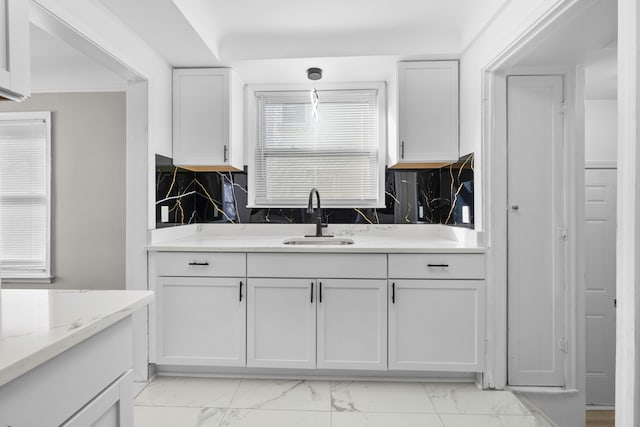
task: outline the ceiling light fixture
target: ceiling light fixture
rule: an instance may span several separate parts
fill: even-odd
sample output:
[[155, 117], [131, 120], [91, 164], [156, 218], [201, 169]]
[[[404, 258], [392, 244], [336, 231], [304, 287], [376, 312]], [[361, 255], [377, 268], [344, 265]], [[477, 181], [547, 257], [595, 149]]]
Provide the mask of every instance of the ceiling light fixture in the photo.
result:
[[314, 67], [311, 68], [307, 69], [307, 75], [308, 79], [314, 81], [314, 88], [310, 91], [310, 96], [312, 108], [312, 113], [315, 119], [318, 120], [318, 110], [319, 100], [318, 93], [315, 86], [315, 81], [322, 79], [322, 69]]

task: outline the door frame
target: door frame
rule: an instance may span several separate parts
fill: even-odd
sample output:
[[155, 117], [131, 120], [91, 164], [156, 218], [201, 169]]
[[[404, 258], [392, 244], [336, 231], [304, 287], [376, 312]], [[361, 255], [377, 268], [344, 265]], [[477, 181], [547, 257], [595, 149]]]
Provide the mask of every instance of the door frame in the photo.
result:
[[[124, 288], [128, 290], [147, 290], [147, 254], [145, 249], [149, 222], [151, 193], [155, 198], [155, 188], [147, 184], [152, 181], [155, 171], [151, 166], [154, 155], [149, 153], [149, 118], [151, 113], [149, 101], [150, 89], [148, 76], [116, 57], [95, 40], [95, 35], [85, 33], [65, 16], [63, 10], [50, 1], [30, 0], [30, 22], [45, 31], [51, 34], [119, 76], [126, 81], [126, 123], [125, 148], [126, 152], [125, 181], [126, 192], [125, 213], [125, 279]], [[149, 370], [148, 306], [133, 314], [134, 354], [134, 382], [147, 382], [151, 376]]]
[[583, 239], [584, 196], [580, 190], [584, 185], [584, 142], [584, 103], [575, 101], [583, 98], [584, 72], [583, 68], [540, 67], [514, 68], [511, 64], [523, 57], [534, 44], [534, 39], [542, 34], [561, 17], [577, 13], [577, 0], [557, 3], [543, 19], [514, 41], [510, 47], [487, 64], [482, 71], [482, 152], [485, 160], [482, 170], [483, 193], [482, 210], [485, 214], [484, 228], [487, 248], [487, 283], [493, 284], [487, 288], [487, 303], [486, 336], [488, 349], [485, 360], [484, 372], [481, 378], [483, 388], [502, 389], [508, 385], [507, 372], [507, 324], [508, 312], [507, 279], [507, 184], [507, 107], [506, 100], [507, 88], [506, 75], [529, 75], [562, 74], [565, 80], [565, 98], [567, 102], [564, 133], [565, 183], [565, 206], [567, 222], [567, 238], [565, 276], [565, 326], [568, 343], [568, 352], [565, 362], [565, 387], [561, 390], [575, 393], [584, 379], [579, 376], [584, 367], [584, 323], [577, 320], [584, 315], [584, 302], [577, 299], [584, 285], [577, 280], [584, 271], [584, 250], [580, 247]]

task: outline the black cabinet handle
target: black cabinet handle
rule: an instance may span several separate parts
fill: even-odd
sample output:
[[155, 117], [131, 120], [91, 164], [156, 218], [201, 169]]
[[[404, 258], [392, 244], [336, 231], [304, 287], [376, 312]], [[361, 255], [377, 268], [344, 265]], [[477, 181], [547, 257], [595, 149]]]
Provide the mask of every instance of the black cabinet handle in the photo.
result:
[[228, 149], [227, 145], [224, 145], [223, 157], [223, 161], [226, 163], [228, 160]]
[[243, 283], [244, 282], [240, 281], [239, 290], [239, 299], [240, 303], [242, 300], [242, 296], [243, 298], [242, 291]]
[[207, 266], [210, 264], [207, 262], [189, 262], [188, 265], [191, 266]]
[[395, 304], [395, 283], [392, 283], [392, 303]]
[[310, 303], [313, 303], [314, 286], [314, 282], [311, 282], [311, 286], [310, 299]]
[[405, 155], [405, 144], [403, 140], [401, 143], [401, 159], [404, 159]]
[[450, 266], [447, 264], [427, 264], [427, 267], [434, 267], [447, 268]]
[[322, 303], [322, 282], [320, 282], [319, 285], [319, 303]]

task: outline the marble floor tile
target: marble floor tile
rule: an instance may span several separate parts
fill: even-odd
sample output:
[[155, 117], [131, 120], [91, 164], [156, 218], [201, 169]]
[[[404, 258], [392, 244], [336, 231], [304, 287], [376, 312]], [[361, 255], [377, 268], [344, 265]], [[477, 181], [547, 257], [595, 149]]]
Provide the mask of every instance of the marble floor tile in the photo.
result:
[[227, 409], [194, 408], [184, 407], [154, 406], [134, 406], [134, 427], [218, 427]]
[[229, 409], [219, 427], [323, 427], [331, 427], [331, 412], [305, 411], [258, 410], [253, 409]]
[[370, 382], [334, 382], [331, 386], [331, 395], [332, 411], [339, 412], [390, 412], [413, 413], [436, 413], [424, 388], [424, 384], [414, 383]]
[[539, 425], [533, 416], [505, 415], [483, 415], [441, 414], [440, 416], [445, 427], [531, 427], [538, 427]]
[[227, 408], [241, 380], [233, 379], [166, 377], [158, 377], [145, 388], [135, 399], [135, 405], [173, 406], [194, 407]]
[[281, 380], [242, 380], [229, 406], [233, 408], [294, 410], [307, 411], [331, 411], [330, 383], [326, 381], [303, 381]]
[[522, 404], [511, 392], [505, 391], [498, 391], [480, 390], [476, 385], [459, 383], [443, 384], [432, 383], [424, 385], [425, 390], [438, 413], [441, 414], [447, 413], [452, 414], [482, 414], [505, 415], [532, 415]]
[[441, 420], [437, 414], [394, 413], [349, 412], [332, 412], [332, 427], [443, 427]]

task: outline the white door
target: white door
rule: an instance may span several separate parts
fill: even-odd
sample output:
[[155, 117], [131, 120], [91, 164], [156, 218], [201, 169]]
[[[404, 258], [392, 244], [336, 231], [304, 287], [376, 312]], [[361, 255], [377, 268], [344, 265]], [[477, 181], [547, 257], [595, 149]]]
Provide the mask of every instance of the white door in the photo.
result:
[[387, 280], [322, 279], [318, 281], [317, 320], [317, 367], [328, 369], [354, 369], [387, 370]]
[[587, 169], [585, 175], [585, 197], [586, 209], [585, 214], [587, 246], [585, 302], [586, 300], [586, 384], [587, 404], [612, 406], [615, 402], [615, 341], [616, 329], [615, 322], [616, 250], [616, 169]]
[[315, 279], [258, 279], [252, 278], [248, 280], [247, 345], [247, 367], [312, 368], [316, 367], [316, 300], [317, 288]]
[[484, 336], [484, 314], [482, 310], [484, 298], [484, 280], [413, 280], [390, 280], [389, 287], [389, 370], [417, 370], [478, 371], [482, 370], [482, 360]]
[[566, 346], [564, 319], [564, 264], [566, 259], [564, 244], [564, 196], [565, 179], [563, 173], [563, 76], [509, 76], [507, 81], [508, 121], [508, 208], [508, 382], [512, 385], [547, 386], [564, 386], [564, 353]]
[[157, 342], [158, 364], [230, 366], [245, 366], [246, 292], [244, 280], [237, 278], [159, 277], [157, 282], [158, 338]]

